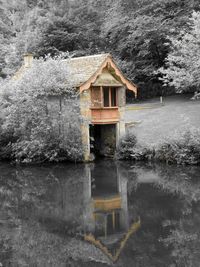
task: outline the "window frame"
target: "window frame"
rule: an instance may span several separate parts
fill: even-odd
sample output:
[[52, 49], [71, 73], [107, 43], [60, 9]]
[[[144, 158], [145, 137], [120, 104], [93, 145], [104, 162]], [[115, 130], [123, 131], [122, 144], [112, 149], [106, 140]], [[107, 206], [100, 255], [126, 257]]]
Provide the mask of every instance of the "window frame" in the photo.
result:
[[[102, 86], [101, 89], [102, 100], [102, 104], [103, 108], [117, 108], [118, 106], [118, 95], [117, 91], [118, 93], [117, 87], [107, 86]], [[109, 105], [108, 106], [104, 106], [104, 90], [107, 89], [108, 91], [108, 101]], [[112, 105], [112, 89], [115, 89], [115, 105]]]

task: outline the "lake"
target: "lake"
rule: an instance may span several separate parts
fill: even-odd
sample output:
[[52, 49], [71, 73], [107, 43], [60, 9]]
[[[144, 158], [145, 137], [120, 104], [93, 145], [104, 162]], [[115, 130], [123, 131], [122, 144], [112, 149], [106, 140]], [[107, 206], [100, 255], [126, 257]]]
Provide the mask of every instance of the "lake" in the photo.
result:
[[89, 266], [99, 267], [103, 266], [170, 267], [194, 267], [199, 266], [200, 258], [200, 243], [199, 239], [200, 227], [200, 167], [184, 166], [169, 166], [164, 164], [123, 162], [118, 162], [108, 159], [103, 159], [89, 164], [53, 164], [25, 166], [17, 166], [2, 162], [0, 168], [0, 266], [29, 266], [34, 267], [59, 266]]

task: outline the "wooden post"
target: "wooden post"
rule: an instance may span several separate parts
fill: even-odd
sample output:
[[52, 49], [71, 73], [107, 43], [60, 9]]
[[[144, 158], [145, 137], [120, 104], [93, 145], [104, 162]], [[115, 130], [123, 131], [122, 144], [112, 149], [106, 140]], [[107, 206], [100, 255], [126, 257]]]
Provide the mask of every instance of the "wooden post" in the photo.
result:
[[103, 88], [104, 87], [100, 86], [100, 94], [101, 104], [100, 102], [101, 109], [104, 105], [103, 94]]
[[117, 108], [119, 104], [119, 99], [117, 98], [119, 98], [118, 94], [119, 96], [118, 89], [119, 91], [119, 87], [116, 87], [115, 91], [116, 89], [116, 104]]
[[111, 107], [111, 87], [108, 87], [109, 93], [109, 107]]

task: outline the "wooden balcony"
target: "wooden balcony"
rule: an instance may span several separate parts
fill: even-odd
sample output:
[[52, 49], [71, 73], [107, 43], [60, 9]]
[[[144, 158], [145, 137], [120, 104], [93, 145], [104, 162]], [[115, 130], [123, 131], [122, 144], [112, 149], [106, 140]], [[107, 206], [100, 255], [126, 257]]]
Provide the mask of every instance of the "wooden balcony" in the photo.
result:
[[103, 108], [91, 108], [91, 120], [93, 124], [104, 124], [115, 123], [119, 121], [119, 114], [118, 107], [105, 107]]

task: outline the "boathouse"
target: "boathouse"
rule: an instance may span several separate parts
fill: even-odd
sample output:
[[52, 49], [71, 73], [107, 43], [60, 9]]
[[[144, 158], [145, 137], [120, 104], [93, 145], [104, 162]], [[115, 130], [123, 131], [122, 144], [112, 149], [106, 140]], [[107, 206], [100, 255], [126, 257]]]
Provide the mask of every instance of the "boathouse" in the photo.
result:
[[[86, 161], [91, 159], [91, 153], [108, 156], [113, 155], [117, 144], [119, 140], [125, 133], [125, 122], [124, 118], [126, 99], [126, 90], [131, 90], [136, 98], [137, 96], [137, 87], [124, 76], [110, 54], [101, 54], [88, 56], [65, 59], [66, 66], [70, 71], [70, 76], [65, 79], [70, 79], [70, 85], [76, 90], [78, 90], [80, 109], [80, 113], [84, 119], [81, 128], [82, 144], [84, 148], [84, 158]], [[31, 66], [33, 58], [32, 54], [26, 54], [24, 57], [24, 64], [19, 72], [15, 74], [15, 78], [19, 78], [24, 69], [28, 68]], [[54, 97], [53, 104], [51, 103], [50, 108], [57, 105], [59, 108], [62, 102], [59, 98]]]
[[83, 144], [85, 148], [85, 160], [89, 159], [91, 152], [109, 156], [109, 155], [113, 155], [117, 144], [121, 136], [125, 135], [125, 125], [124, 116], [126, 100], [126, 90], [131, 90], [136, 98], [137, 94], [137, 87], [125, 77], [117, 66], [110, 54], [99, 54], [101, 55], [96, 55], [74, 58], [66, 60], [68, 66], [74, 82], [74, 86], [80, 93], [80, 110], [83, 117], [87, 118], [81, 128]]

